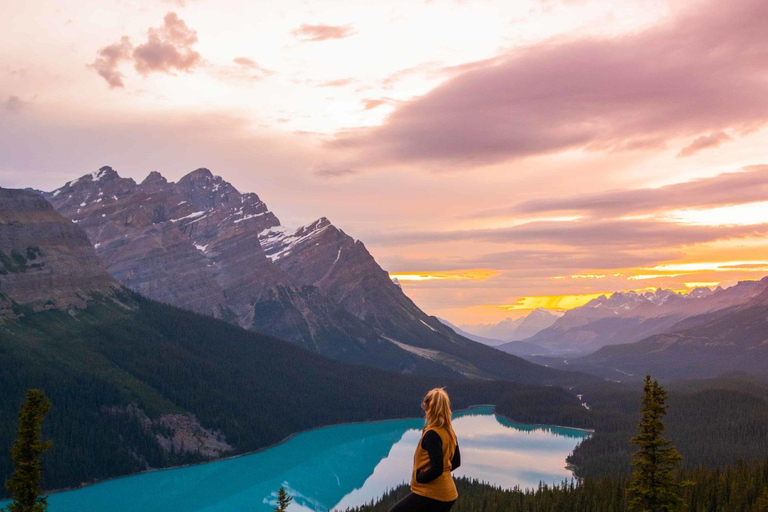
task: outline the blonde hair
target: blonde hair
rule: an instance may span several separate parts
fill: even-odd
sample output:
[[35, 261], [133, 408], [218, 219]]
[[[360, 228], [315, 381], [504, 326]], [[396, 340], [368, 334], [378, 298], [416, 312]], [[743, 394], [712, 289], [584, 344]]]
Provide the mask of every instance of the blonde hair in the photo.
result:
[[423, 401], [425, 406], [425, 430], [433, 427], [444, 428], [450, 433], [455, 443], [457, 439], [452, 427], [451, 420], [452, 414], [450, 404], [450, 399], [444, 388], [434, 388], [426, 394]]

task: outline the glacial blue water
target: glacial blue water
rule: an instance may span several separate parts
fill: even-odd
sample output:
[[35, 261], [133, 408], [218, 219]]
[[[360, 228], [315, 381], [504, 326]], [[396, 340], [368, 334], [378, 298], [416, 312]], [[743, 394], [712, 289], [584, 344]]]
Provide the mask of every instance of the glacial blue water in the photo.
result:
[[[104, 482], [76, 490], [52, 494], [49, 498], [49, 512], [270, 512], [276, 504], [276, 491], [283, 485], [294, 498], [289, 512], [312, 512], [346, 508], [369, 502], [410, 477], [413, 455], [423, 421], [418, 418], [325, 427], [299, 434], [285, 442], [260, 452], [230, 459], [180, 468], [151, 472]], [[495, 415], [492, 407], [477, 407], [454, 415], [454, 426], [461, 450], [462, 466], [453, 475], [472, 477], [505, 487], [536, 487], [540, 481], [557, 484], [572, 475], [565, 467], [565, 458], [589, 433], [575, 429], [517, 424]]]

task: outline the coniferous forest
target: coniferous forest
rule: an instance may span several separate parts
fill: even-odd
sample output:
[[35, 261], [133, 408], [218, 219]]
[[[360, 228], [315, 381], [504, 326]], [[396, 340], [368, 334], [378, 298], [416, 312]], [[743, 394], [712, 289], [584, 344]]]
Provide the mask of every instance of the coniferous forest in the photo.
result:
[[[555, 486], [542, 485], [536, 489], [505, 490], [478, 481], [461, 478], [455, 479], [460, 497], [452, 509], [457, 512], [625, 512], [627, 508], [627, 492], [629, 477], [604, 477], [598, 479], [588, 478], [577, 484], [574, 480]], [[690, 482], [682, 490], [684, 510], [691, 512], [765, 512], [768, 508], [768, 459], [761, 461], [746, 463], [739, 463], [724, 470], [700, 468], [686, 470], [677, 475], [681, 481]], [[409, 493], [409, 486], [403, 485], [388, 493], [374, 503], [355, 509], [354, 512], [386, 512], [398, 501]]]
[[[648, 376], [645, 381], [641, 404], [641, 419], [637, 427], [637, 434], [627, 441], [637, 448], [632, 457], [633, 472], [629, 478], [620, 474], [566, 481], [552, 486], [541, 483], [535, 488], [505, 490], [473, 479], [461, 478], [457, 481], [459, 497], [452, 510], [467, 512], [672, 512], [680, 511], [701, 512], [727, 511], [764, 512], [768, 509], [768, 459], [746, 463], [742, 461], [721, 469], [712, 469], [703, 464], [695, 469], [681, 469], [680, 463], [682, 458], [676, 448], [665, 436], [666, 427], [663, 420], [669, 409], [667, 391]], [[386, 494], [376, 502], [353, 510], [353, 512], [385, 512], [410, 493], [410, 486], [403, 485]]]

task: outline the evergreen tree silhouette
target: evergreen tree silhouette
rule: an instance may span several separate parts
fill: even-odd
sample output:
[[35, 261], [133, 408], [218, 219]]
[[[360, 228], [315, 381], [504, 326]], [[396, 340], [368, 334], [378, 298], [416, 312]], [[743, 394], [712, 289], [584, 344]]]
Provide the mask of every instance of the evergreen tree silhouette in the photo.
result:
[[283, 487], [281, 487], [278, 492], [278, 505], [274, 508], [275, 512], [286, 512], [289, 503], [294, 499], [288, 495]]
[[7, 512], [44, 512], [47, 508], [47, 496], [41, 496], [40, 482], [42, 475], [41, 455], [52, 446], [51, 441], [43, 441], [41, 430], [42, 421], [51, 407], [51, 403], [42, 391], [37, 389], [28, 389], [25, 403], [20, 407], [17, 436], [11, 451], [14, 471], [5, 485], [14, 500], [7, 508]]
[[638, 426], [639, 434], [630, 440], [640, 448], [633, 456], [632, 464], [633, 468], [632, 478], [628, 491], [628, 512], [673, 512], [681, 509], [683, 502], [681, 495], [681, 485], [676, 479], [676, 471], [682, 458], [674, 446], [663, 435], [665, 429], [662, 419], [668, 408], [666, 404], [667, 392], [654, 380], [648, 375], [645, 380], [641, 411], [643, 416]]

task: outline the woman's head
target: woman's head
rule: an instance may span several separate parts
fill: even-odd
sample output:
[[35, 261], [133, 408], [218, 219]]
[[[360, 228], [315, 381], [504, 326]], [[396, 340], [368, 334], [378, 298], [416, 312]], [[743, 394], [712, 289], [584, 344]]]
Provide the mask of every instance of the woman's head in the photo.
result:
[[451, 415], [450, 400], [444, 388], [436, 388], [429, 391], [425, 396], [422, 402], [422, 407], [426, 414], [426, 427], [442, 427], [447, 429], [454, 437], [451, 421]]

